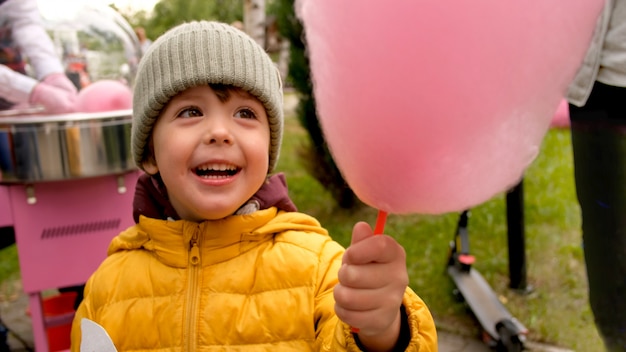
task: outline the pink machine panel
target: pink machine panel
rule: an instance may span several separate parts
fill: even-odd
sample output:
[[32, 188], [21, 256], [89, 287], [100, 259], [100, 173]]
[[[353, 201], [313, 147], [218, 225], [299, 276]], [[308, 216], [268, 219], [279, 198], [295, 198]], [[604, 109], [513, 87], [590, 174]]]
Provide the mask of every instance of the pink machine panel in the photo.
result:
[[131, 172], [126, 174], [74, 180], [38, 183], [31, 185], [3, 185], [0, 196], [8, 190], [10, 205], [12, 212], [23, 287], [26, 292], [35, 292], [47, 289], [84, 284], [90, 275], [105, 258], [109, 243], [114, 236], [133, 224], [132, 215], [132, 201], [138, 172]]
[[47, 329], [57, 326], [71, 324], [74, 312], [57, 317], [45, 317], [42, 305], [42, 290], [82, 285], [106, 257], [107, 249], [112, 238], [133, 224], [132, 215], [132, 202], [139, 170], [124, 174], [63, 181], [45, 182], [30, 184], [0, 184], [0, 226], [14, 226], [23, 289], [28, 295], [35, 350], [44, 352], [49, 351]]

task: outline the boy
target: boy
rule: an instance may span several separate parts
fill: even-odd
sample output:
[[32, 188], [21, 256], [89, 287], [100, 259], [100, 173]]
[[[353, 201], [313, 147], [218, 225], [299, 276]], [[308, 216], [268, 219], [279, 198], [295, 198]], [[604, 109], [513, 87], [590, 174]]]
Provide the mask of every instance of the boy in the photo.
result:
[[279, 154], [283, 126], [282, 88], [278, 71], [263, 49], [244, 33], [228, 25], [214, 22], [192, 22], [173, 28], [154, 42], [139, 65], [134, 93], [132, 144], [134, 159], [146, 173], [138, 182], [134, 204], [136, 224], [111, 241], [108, 257], [87, 283], [84, 300], [76, 313], [72, 334], [72, 351], [79, 350], [81, 317], [91, 319], [105, 328], [119, 351], [212, 351], [216, 350], [319, 351], [388, 351], [392, 350], [437, 351], [436, 330], [427, 306], [409, 289], [404, 249], [389, 236], [374, 236], [366, 223], [355, 225], [351, 247], [344, 251], [312, 217], [296, 212], [281, 174], [271, 176]]

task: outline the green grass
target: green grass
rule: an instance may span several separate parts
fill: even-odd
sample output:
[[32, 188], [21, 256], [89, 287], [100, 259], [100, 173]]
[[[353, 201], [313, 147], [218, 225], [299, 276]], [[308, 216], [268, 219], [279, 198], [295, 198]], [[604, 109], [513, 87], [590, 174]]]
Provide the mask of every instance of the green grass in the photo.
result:
[[[508, 254], [505, 193], [500, 195], [472, 209], [469, 227], [472, 254], [478, 259], [474, 266], [482, 274], [511, 313], [529, 329], [529, 340], [556, 345], [578, 351], [601, 351], [603, 347], [594, 325], [587, 298], [587, 288], [580, 230], [580, 215], [574, 187], [570, 134], [568, 130], [550, 130], [544, 140], [540, 154], [526, 172], [524, 180], [524, 208], [528, 283], [534, 288], [530, 294], [522, 295], [509, 289]], [[437, 215], [390, 215], [384, 231], [397, 239], [405, 248], [410, 277], [410, 286], [426, 301], [440, 328], [470, 334], [479, 334], [477, 325], [462, 302], [458, 302], [452, 293], [454, 286], [445, 272], [449, 243], [453, 238], [459, 213]], [[345, 246], [349, 244], [352, 225], [358, 221], [366, 221], [373, 225], [377, 214], [376, 210], [368, 207], [352, 211], [337, 208], [327, 191], [305, 172], [296, 152], [307, 140], [306, 133], [288, 110], [286, 122], [285, 138], [278, 169], [286, 173], [291, 196], [299, 210], [317, 217], [336, 240]]]
[[[535, 289], [525, 296], [508, 289], [508, 270], [507, 231], [504, 194], [473, 208], [469, 224], [472, 254], [476, 256], [477, 261], [474, 267], [480, 271], [512, 314], [530, 329], [529, 338], [534, 341], [549, 343], [582, 352], [604, 350], [596, 331], [588, 303], [585, 270], [581, 245], [580, 216], [574, 188], [570, 136], [567, 130], [552, 130], [546, 136], [539, 156], [527, 171], [524, 182], [527, 271], [528, 281]], [[406, 249], [411, 287], [425, 300], [434, 316], [439, 328], [470, 334], [478, 334], [478, 329], [463, 303], [456, 301], [452, 293], [453, 284], [445, 272], [449, 241], [453, 239], [458, 213], [438, 215], [390, 215], [384, 231], [397, 239]], [[293, 116], [293, 109], [287, 111], [284, 142], [278, 169], [286, 173], [291, 197], [300, 210], [318, 218], [336, 240], [345, 246], [349, 244], [352, 226], [357, 221], [375, 222], [377, 210], [367, 207], [351, 211], [337, 208], [327, 191], [305, 172], [297, 156], [297, 151], [307, 140], [306, 134]], [[0, 295], [9, 295], [17, 286], [12, 283], [20, 277], [16, 250], [13, 246], [0, 251]], [[286, 101], [293, 101], [293, 93], [289, 93]]]
[[19, 281], [20, 276], [17, 249], [15, 245], [12, 245], [1, 250], [0, 251], [0, 303], [10, 301], [17, 296], [16, 295], [21, 288]]

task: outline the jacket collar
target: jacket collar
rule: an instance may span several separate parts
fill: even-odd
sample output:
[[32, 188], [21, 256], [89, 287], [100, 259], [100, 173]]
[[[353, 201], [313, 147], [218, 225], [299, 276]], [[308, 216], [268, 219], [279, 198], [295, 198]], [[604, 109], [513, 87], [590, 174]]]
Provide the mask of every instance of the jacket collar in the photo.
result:
[[176, 221], [153, 219], [141, 216], [138, 224], [114, 238], [108, 250], [108, 255], [126, 250], [143, 249], [153, 253], [158, 260], [169, 266], [183, 268], [188, 266], [192, 238], [196, 241], [200, 249], [201, 259], [201, 264], [205, 266], [229, 260], [255, 247], [264, 242], [273, 240], [275, 235], [289, 230], [318, 233], [328, 235], [327, 231], [321, 227], [318, 221], [312, 217], [298, 212], [283, 212], [274, 207], [268, 209], [260, 210], [248, 215], [233, 215], [220, 220], [206, 221], [199, 223], [183, 220]]
[[[133, 216], [135, 223], [139, 223], [139, 217], [142, 216], [155, 219], [170, 219], [179, 220], [179, 217], [169, 200], [167, 194], [167, 190], [161, 179], [159, 174], [154, 175], [142, 174], [137, 181], [133, 202]], [[289, 197], [285, 177], [283, 173], [279, 173], [269, 177], [261, 188], [256, 192], [254, 196], [241, 207], [237, 214], [248, 214], [257, 210], [261, 210], [276, 207], [281, 210], [288, 211], [297, 211], [296, 207]]]

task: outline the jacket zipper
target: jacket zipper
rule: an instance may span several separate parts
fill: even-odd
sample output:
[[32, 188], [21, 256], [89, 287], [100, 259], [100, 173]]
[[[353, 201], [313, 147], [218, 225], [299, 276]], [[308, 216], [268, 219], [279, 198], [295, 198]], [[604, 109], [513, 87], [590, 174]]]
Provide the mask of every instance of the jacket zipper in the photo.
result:
[[187, 301], [185, 316], [187, 317], [185, 324], [186, 326], [184, 330], [187, 334], [184, 338], [186, 348], [184, 349], [191, 352], [196, 350], [197, 333], [196, 329], [197, 311], [197, 307], [199, 296], [197, 293], [198, 287], [198, 277], [200, 270], [200, 251], [198, 241], [199, 236], [198, 234], [199, 230], [197, 227], [190, 241], [189, 260], [189, 271], [187, 293], [186, 301]]

